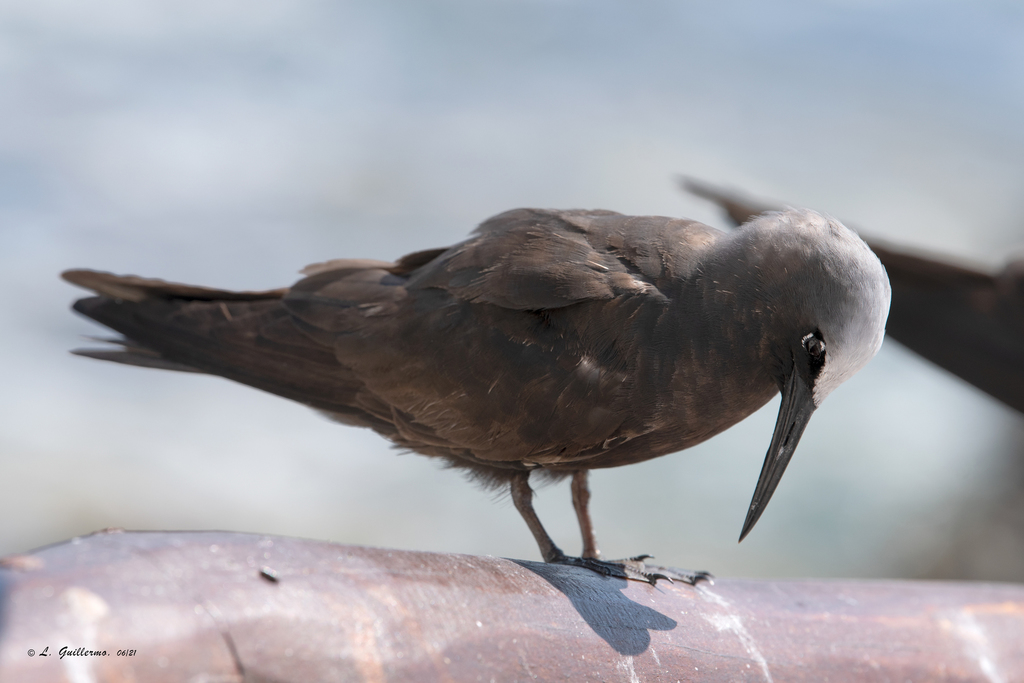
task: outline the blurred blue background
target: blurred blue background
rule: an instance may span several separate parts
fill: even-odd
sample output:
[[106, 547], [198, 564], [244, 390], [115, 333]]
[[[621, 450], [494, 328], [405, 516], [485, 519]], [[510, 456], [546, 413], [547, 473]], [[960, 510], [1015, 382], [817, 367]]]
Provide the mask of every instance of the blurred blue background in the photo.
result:
[[[271, 288], [290, 283], [307, 263], [338, 257], [395, 258], [407, 252], [455, 243], [488, 216], [512, 207], [603, 208], [629, 213], [683, 216], [725, 226], [715, 208], [678, 192], [673, 175], [685, 173], [842, 217], [874, 237], [995, 268], [1024, 243], [1024, 6], [1016, 2], [618, 2], [589, 0], [287, 1], [8, 0], [0, 6], [0, 280], [0, 555], [113, 525], [136, 529], [222, 529], [274, 533], [350, 543], [538, 559], [535, 543], [514, 508], [423, 457], [398, 454], [372, 432], [340, 426], [299, 405], [220, 379], [123, 367], [70, 356], [83, 335], [104, 333], [67, 309], [79, 292], [57, 278], [66, 267], [86, 267], [231, 288]], [[818, 410], [771, 505], [749, 539], [735, 543], [773, 429], [777, 402], [700, 447], [632, 467], [594, 472], [592, 510], [606, 557], [648, 552], [664, 563], [710, 570], [722, 576], [933, 576], [968, 521], [1006, 492], [1024, 437], [1022, 417], [889, 341], [875, 360]], [[564, 548], [579, 548], [567, 486], [541, 490], [538, 513]], [[979, 578], [1003, 578], [998, 561]]]

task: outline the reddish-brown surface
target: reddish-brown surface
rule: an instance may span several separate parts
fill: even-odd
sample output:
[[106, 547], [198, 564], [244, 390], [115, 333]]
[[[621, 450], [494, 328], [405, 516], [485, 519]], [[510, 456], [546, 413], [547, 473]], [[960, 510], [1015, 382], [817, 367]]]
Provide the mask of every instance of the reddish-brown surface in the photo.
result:
[[[383, 550], [293, 539], [218, 532], [170, 533], [99, 533], [3, 561], [0, 578], [0, 680], [30, 683], [46, 681], [584, 681], [1024, 681], [1024, 587], [1018, 585], [921, 582], [716, 580], [715, 585], [645, 584], [601, 577], [586, 570], [495, 558]], [[106, 651], [106, 656], [64, 656], [57, 654], [61, 647]], [[118, 656], [118, 650], [135, 650], [134, 656]]]

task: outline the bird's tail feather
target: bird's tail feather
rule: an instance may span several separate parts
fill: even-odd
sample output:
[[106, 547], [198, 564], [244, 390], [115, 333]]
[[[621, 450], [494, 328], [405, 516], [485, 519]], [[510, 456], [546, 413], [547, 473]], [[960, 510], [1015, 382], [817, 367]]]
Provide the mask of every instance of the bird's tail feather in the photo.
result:
[[[180, 316], [184, 304], [195, 302], [218, 305], [224, 315], [230, 320], [227, 303], [262, 301], [280, 299], [288, 289], [241, 292], [176, 283], [131, 275], [125, 276], [85, 269], [73, 269], [61, 273], [62, 279], [95, 292], [100, 296], [81, 299], [74, 304], [74, 310], [126, 336], [119, 338], [93, 338], [97, 341], [119, 345], [120, 349], [100, 348], [84, 348], [71, 351], [76, 355], [136, 366], [188, 372], [210, 372], [208, 368], [196, 367], [182, 361], [180, 354], [174, 352], [175, 342], [180, 333], [194, 327], [188, 316]], [[136, 341], [132, 333], [138, 334], [148, 341]], [[154, 337], [167, 344], [154, 343]], [[212, 326], [207, 323], [205, 332], [209, 332]], [[175, 324], [169, 324], [172, 318], [178, 318]]]
[[201, 373], [198, 369], [184, 364], [175, 362], [161, 356], [159, 352], [145, 347], [127, 338], [102, 338], [90, 337], [96, 341], [120, 346], [120, 349], [100, 348], [85, 348], [75, 349], [70, 352], [75, 355], [140, 367], [186, 372]]
[[78, 355], [136, 366], [218, 375], [311, 406], [347, 423], [370, 427], [387, 435], [395, 432], [391, 423], [362, 406], [357, 395], [362, 385], [350, 369], [338, 361], [333, 346], [305, 332], [281, 302], [289, 289], [254, 292], [235, 292], [85, 270], [73, 270], [62, 274], [67, 281], [94, 290], [100, 295], [76, 300], [74, 310], [122, 334], [122, 338], [100, 340], [120, 345], [122, 349], [84, 349], [73, 351]]

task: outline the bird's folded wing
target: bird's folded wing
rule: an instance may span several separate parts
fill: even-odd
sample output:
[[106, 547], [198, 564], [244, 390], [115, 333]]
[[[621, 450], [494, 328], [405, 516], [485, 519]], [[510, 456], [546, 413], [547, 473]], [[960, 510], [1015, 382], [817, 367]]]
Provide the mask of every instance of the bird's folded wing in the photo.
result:
[[448, 250], [409, 276], [409, 288], [443, 288], [461, 300], [491, 304], [514, 310], [547, 310], [565, 307], [587, 300], [609, 300], [624, 295], [651, 293], [657, 295], [657, 289], [651, 277], [629, 259], [635, 255], [621, 244], [616, 245], [614, 230], [594, 229], [597, 223], [625, 223], [631, 218], [606, 211], [578, 211], [572, 212], [519, 209], [501, 214], [481, 224], [474, 237]]

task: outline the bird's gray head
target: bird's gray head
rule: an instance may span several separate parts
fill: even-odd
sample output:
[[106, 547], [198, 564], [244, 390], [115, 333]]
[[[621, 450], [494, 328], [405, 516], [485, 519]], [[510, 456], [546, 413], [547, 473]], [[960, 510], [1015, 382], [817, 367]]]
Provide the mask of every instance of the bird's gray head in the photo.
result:
[[738, 287], [737, 304], [751, 311], [751, 321], [760, 332], [760, 355], [782, 392], [782, 402], [774, 434], [740, 539], [746, 535], [756, 522], [780, 480], [812, 413], [836, 387], [860, 370], [880, 349], [891, 295], [887, 274], [877, 257], [859, 237], [836, 220], [809, 210], [789, 210], [761, 215], [730, 236], [726, 256], [748, 285]]
[[889, 308], [891, 291], [886, 273], [878, 258], [858, 236], [838, 221], [809, 210], [791, 209], [762, 215], [746, 224], [735, 236], [742, 244], [748, 263], [758, 274], [758, 303], [770, 311], [765, 340], [771, 347], [774, 374], [781, 387], [791, 368], [809, 385], [816, 408], [837, 387], [861, 369], [880, 349]]

